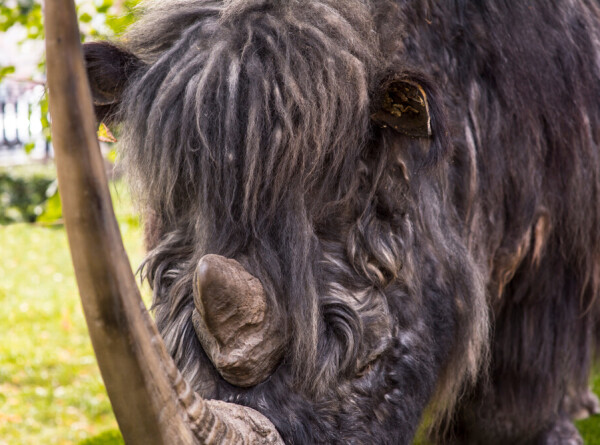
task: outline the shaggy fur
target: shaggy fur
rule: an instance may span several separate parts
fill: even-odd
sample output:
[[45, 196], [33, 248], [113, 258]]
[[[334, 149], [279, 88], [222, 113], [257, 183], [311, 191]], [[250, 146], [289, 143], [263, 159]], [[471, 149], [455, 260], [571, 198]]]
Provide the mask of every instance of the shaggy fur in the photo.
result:
[[[556, 443], [575, 434], [564, 411], [563, 397], [586, 389], [596, 319], [600, 274], [600, 105], [600, 12], [592, 0], [535, 0], [527, 2], [336, 0], [190, 0], [146, 5], [141, 19], [122, 41], [122, 57], [111, 58], [105, 45], [88, 46], [87, 61], [122, 64], [122, 82], [112, 87], [119, 100], [101, 115], [123, 123], [122, 155], [147, 223], [149, 253], [142, 270], [153, 289], [157, 324], [177, 364], [194, 387], [206, 396], [251, 406], [271, 419], [287, 443], [410, 443], [428, 405], [435, 440], [468, 443]], [[191, 323], [193, 271], [198, 260], [209, 252], [236, 259], [262, 281], [274, 312], [284, 320], [288, 347], [282, 364], [266, 382], [249, 389], [234, 388], [219, 376], [202, 351]], [[369, 116], [377, 110], [388, 83], [399, 78], [419, 83], [427, 93], [433, 132], [432, 139], [414, 140], [372, 123]], [[89, 67], [92, 79], [112, 71], [97, 62]]]

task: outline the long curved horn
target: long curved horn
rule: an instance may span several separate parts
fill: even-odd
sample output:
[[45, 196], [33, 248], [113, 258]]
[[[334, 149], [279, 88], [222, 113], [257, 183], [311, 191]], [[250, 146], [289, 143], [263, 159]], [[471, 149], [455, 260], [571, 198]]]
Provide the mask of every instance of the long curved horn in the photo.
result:
[[283, 443], [273, 425], [258, 412], [238, 405], [202, 400], [179, 374], [143, 304], [121, 240], [111, 202], [102, 160], [96, 138], [94, 113], [82, 57], [74, 4], [72, 0], [45, 0], [46, 53], [53, 140], [65, 222], [77, 280], [88, 327], [101, 372], [121, 431], [128, 444], [259, 443]]

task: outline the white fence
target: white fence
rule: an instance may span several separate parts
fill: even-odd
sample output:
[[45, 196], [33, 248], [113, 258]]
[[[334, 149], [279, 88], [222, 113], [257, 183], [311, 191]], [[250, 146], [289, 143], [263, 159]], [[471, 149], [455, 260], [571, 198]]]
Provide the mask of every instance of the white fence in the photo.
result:
[[45, 87], [39, 83], [4, 79], [0, 84], [0, 165], [8, 165], [26, 163], [42, 159], [52, 158], [52, 147], [44, 134], [41, 121], [42, 113], [41, 101], [45, 93]]

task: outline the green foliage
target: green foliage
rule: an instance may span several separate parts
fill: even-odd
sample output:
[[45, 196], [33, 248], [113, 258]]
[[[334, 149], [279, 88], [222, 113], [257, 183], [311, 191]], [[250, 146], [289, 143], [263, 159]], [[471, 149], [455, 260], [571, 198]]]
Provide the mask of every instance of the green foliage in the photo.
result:
[[41, 2], [34, 0], [19, 0], [0, 5], [0, 32], [5, 32], [15, 25], [22, 25], [27, 31], [27, 39], [38, 39], [43, 38], [42, 13]]
[[47, 190], [46, 194], [47, 198], [45, 203], [43, 212], [38, 216], [36, 221], [40, 223], [53, 223], [61, 220], [62, 216], [62, 205], [60, 195], [58, 190], [58, 186], [57, 181], [54, 181]]
[[48, 96], [44, 95], [40, 101], [40, 108], [41, 116], [40, 120], [42, 128], [43, 133], [46, 141], [51, 142], [51, 131], [49, 117], [49, 107]]
[[0, 170], [0, 224], [4, 224], [18, 222], [34, 222], [38, 216], [44, 213], [45, 205], [47, 198], [47, 191], [55, 179], [46, 173], [37, 173], [22, 175], [15, 175], [11, 172]]
[[15, 72], [15, 67], [13, 66], [0, 66], [0, 81], [5, 77]]
[[[83, 39], [88, 40], [92, 38], [109, 38], [121, 34], [135, 19], [135, 8], [141, 0], [127, 0], [123, 1], [105, 0], [84, 0], [77, 2], [77, 10]], [[5, 32], [14, 26], [22, 26], [27, 30], [26, 40], [40, 40], [44, 38], [43, 17], [41, 5], [41, 0], [12, 0], [0, 5], [0, 32]]]
[[111, 6], [113, 2], [112, 0], [104, 0], [101, 5], [96, 7], [96, 12], [99, 14], [105, 14], [105, 22], [112, 35], [121, 35], [135, 20], [135, 9], [140, 2], [140, 0], [125, 0], [122, 4], [119, 13], [112, 12]]
[[24, 149], [27, 154], [31, 153], [35, 147], [35, 143], [34, 142], [30, 142], [24, 145]]

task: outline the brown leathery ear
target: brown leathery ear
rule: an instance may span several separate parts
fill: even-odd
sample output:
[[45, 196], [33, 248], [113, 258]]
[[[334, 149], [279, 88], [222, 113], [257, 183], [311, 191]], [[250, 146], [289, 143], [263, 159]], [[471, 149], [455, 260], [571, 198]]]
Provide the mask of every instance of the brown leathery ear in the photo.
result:
[[424, 89], [417, 83], [410, 80], [401, 79], [388, 81], [383, 85], [383, 93], [375, 112], [371, 115], [371, 119], [382, 128], [390, 128], [402, 134], [413, 137], [420, 138], [427, 138], [432, 136], [431, 125], [431, 119], [428, 105], [427, 96]]
[[110, 123], [114, 118], [124, 90], [131, 77], [143, 66], [142, 62], [133, 54], [110, 42], [91, 42], [83, 45], [84, 60], [92, 93], [92, 97], [97, 120], [101, 122]]

